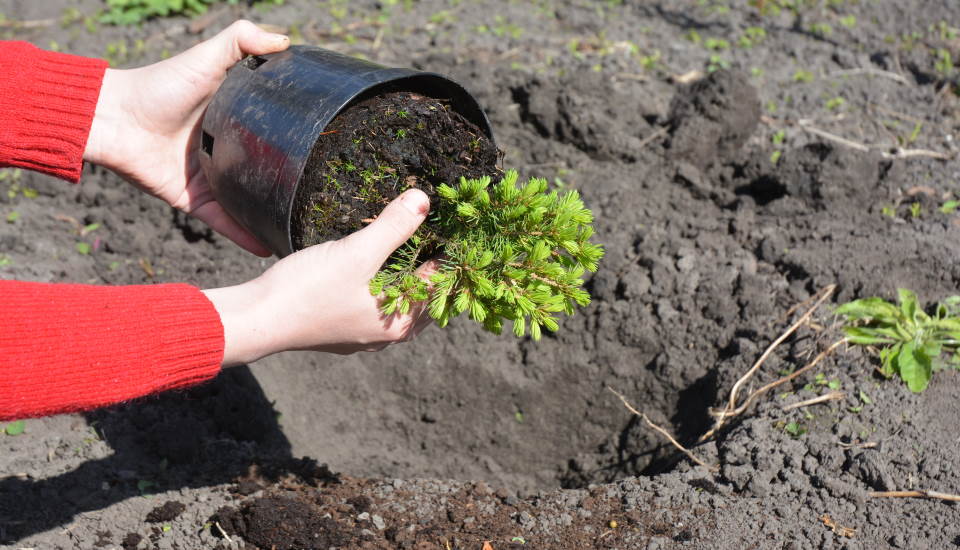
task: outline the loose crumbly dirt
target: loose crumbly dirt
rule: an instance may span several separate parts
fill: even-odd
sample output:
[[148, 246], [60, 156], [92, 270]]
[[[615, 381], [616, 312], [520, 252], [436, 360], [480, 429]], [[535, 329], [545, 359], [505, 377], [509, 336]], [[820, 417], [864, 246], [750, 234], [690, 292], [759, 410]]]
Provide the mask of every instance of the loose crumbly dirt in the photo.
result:
[[[960, 494], [960, 380], [954, 371], [940, 371], [922, 396], [877, 376], [872, 355], [842, 346], [809, 374], [770, 393], [706, 444], [695, 445], [733, 385], [789, 322], [787, 311], [830, 283], [838, 289], [810, 323], [776, 349], [744, 393], [800, 367], [837, 338], [830, 307], [850, 299], [913, 289], [926, 304], [959, 292], [960, 214], [940, 207], [960, 194], [958, 77], [960, 5], [955, 0], [823, 2], [801, 11], [760, 14], [746, 2], [632, 1], [321, 3], [290, 0], [277, 7], [219, 6], [207, 18], [161, 20], [135, 28], [89, 30], [66, 10], [92, 15], [99, 1], [0, 2], [7, 19], [48, 22], [0, 27], [3, 36], [137, 66], [209, 37], [239, 15], [282, 27], [298, 39], [380, 62], [447, 73], [476, 95], [489, 117], [506, 166], [580, 192], [597, 215], [597, 238], [608, 252], [589, 284], [594, 303], [539, 343], [487, 334], [465, 321], [382, 352], [344, 357], [292, 352], [226, 372], [211, 384], [86, 415], [27, 420], [25, 434], [0, 437], [0, 545], [12, 548], [236, 548], [275, 543], [210, 520], [220, 509], [255, 510], [262, 498], [317, 512], [296, 536], [342, 534], [343, 548], [501, 549], [508, 548], [788, 549], [953, 548], [960, 540], [956, 505], [938, 500], [876, 498], [871, 492], [918, 489]], [[245, 281], [269, 266], [95, 166], [88, 167], [79, 186], [8, 171], [0, 183], [0, 221], [16, 210], [17, 220], [0, 223], [0, 278], [118, 284], [188, 281], [208, 288]], [[694, 466], [619, 402], [607, 387], [618, 391], [712, 467]], [[187, 508], [169, 523], [146, 523], [148, 512], [169, 499]], [[842, 400], [785, 411], [782, 407], [830, 392], [833, 385], [845, 394]], [[295, 457], [307, 455], [339, 475], [314, 476]], [[77, 253], [78, 240], [91, 244], [91, 254]]]
[[394, 198], [408, 188], [420, 188], [434, 201], [436, 195], [435, 187], [443, 183], [458, 184], [461, 177], [472, 178], [487, 176], [498, 179], [496, 146], [478, 128], [452, 109], [448, 103], [413, 93], [396, 91], [379, 94], [346, 107], [322, 132], [307, 163], [297, 189], [291, 224], [292, 240], [296, 249], [329, 240], [335, 240], [363, 228]]

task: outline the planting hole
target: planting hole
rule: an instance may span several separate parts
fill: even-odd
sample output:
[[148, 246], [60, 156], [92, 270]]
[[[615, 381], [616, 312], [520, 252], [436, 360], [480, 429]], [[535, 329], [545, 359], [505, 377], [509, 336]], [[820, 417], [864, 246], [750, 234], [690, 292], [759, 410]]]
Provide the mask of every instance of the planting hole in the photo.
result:
[[248, 57], [244, 61], [244, 66], [251, 70], [256, 70], [268, 60], [260, 56], [253, 55]]

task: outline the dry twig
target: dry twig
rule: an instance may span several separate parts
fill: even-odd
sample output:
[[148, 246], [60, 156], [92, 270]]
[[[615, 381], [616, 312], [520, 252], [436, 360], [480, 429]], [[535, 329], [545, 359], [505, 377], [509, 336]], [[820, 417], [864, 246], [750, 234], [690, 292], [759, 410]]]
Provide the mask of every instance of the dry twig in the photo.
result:
[[652, 142], [661, 137], [665, 135], [668, 131], [668, 127], [663, 127], [658, 130], [650, 135], [642, 139], [639, 144], [635, 148], [636, 151], [642, 149]]
[[822, 523], [833, 531], [833, 533], [839, 536], [847, 538], [852, 538], [855, 534], [856, 530], [852, 528], [839, 525], [833, 520], [829, 514], [822, 514], [819, 519]]
[[819, 296], [812, 306], [771, 344], [749, 370], [736, 382], [731, 390], [727, 406], [722, 410], [712, 412], [716, 418], [714, 426], [698, 439], [700, 443], [713, 435], [721, 428], [728, 418], [742, 414], [754, 399], [773, 388], [792, 379], [811, 368], [837, 347], [843, 340], [839, 341], [820, 354], [812, 361], [802, 368], [788, 376], [765, 386], [751, 394], [741, 405], [737, 406], [737, 399], [741, 388], [759, 369], [776, 348], [809, 319], [820, 305], [832, 295], [837, 285], [829, 285], [818, 292], [815, 296]]
[[889, 78], [901, 83], [908, 85], [912, 83], [905, 77], [897, 73], [871, 68], [860, 68], [856, 69], [842, 70], [830, 73], [826, 76], [841, 76], [864, 75], [881, 76]]
[[911, 490], [907, 491], [889, 491], [869, 492], [868, 495], [871, 498], [919, 498], [934, 499], [955, 502], [960, 502], [960, 495], [956, 495], [929, 490]]
[[846, 339], [841, 339], [836, 341], [827, 348], [821, 352], [811, 361], [803, 367], [794, 372], [789, 375], [779, 379], [764, 386], [749, 395], [739, 407], [731, 412], [721, 411], [716, 415], [719, 417], [728, 417], [737, 416], [743, 413], [755, 399], [772, 389], [796, 378], [810, 370], [826, 357], [832, 353], [835, 349], [846, 342]]
[[846, 397], [846, 393], [841, 391], [834, 391], [809, 399], [788, 405], [781, 408], [784, 412], [795, 409], [822, 403], [835, 400], [840, 400]]
[[894, 159], [902, 159], [923, 157], [926, 158], [931, 158], [939, 160], [951, 160], [956, 157], [956, 153], [945, 153], [923, 149], [910, 149], [896, 148], [894, 152], [885, 152], [881, 154], [885, 157], [883, 158]]
[[219, 532], [224, 538], [227, 542], [232, 544], [232, 540], [222, 527], [220, 526], [219, 522], [214, 522], [214, 524]]
[[812, 126], [801, 123], [799, 125], [803, 130], [807, 132], [828, 140], [862, 152], [868, 152], [871, 150], [869, 146], [853, 141]]
[[[881, 157], [888, 159], [930, 158], [941, 160], [951, 160], [956, 157], [956, 153], [946, 153], [924, 149], [906, 149], [898, 147], [891, 151], [881, 151]], [[804, 121], [798, 121], [797, 125], [803, 130], [820, 137], [847, 147], [863, 152], [868, 152], [878, 147], [867, 145], [847, 139], [810, 125]]]
[[706, 467], [712, 471], [718, 471], [719, 467], [715, 465], [710, 465], [701, 460], [697, 457], [689, 450], [682, 445], [665, 429], [655, 424], [648, 418], [646, 414], [639, 411], [632, 406], [623, 395], [608, 386], [608, 390], [615, 395], [620, 398], [625, 407], [634, 414], [642, 418], [647, 425], [664, 436], [678, 449], [694, 462], [699, 465]]
[[55, 19], [40, 19], [38, 20], [8, 20], [0, 21], [0, 28], [28, 29], [48, 27], [56, 24], [57, 20]]

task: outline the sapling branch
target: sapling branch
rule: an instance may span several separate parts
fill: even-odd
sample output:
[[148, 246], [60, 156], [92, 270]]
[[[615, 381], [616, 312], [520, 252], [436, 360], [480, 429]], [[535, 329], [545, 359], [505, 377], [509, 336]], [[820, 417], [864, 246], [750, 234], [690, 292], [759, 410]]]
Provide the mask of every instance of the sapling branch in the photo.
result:
[[[471, 179], [462, 178], [457, 186], [443, 184], [437, 187], [438, 198], [429, 221], [391, 259], [371, 281], [370, 290], [373, 295], [383, 294], [382, 309], [385, 314], [408, 311], [411, 302], [429, 300], [428, 311], [441, 327], [463, 312], [490, 331], [499, 334], [505, 320], [512, 321], [514, 335], [523, 337], [528, 328], [533, 339], [539, 339], [543, 329], [558, 330], [557, 313], [573, 314], [576, 306], [586, 306], [590, 301], [589, 294], [582, 289], [584, 272], [595, 272], [604, 253], [603, 246], [591, 242], [593, 215], [585, 206], [575, 190], [561, 194], [549, 190], [545, 179], [532, 178], [518, 187], [516, 171], [507, 171], [499, 183], [491, 185], [490, 177]], [[425, 260], [424, 251], [440, 255], [440, 266], [430, 280], [432, 287], [414, 275], [415, 268]]]

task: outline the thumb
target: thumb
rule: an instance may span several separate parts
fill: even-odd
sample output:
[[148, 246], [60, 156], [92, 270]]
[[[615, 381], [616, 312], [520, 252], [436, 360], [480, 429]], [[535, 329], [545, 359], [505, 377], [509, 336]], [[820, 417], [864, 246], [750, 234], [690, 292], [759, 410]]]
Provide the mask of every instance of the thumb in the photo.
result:
[[261, 55], [285, 50], [290, 44], [289, 38], [284, 35], [269, 32], [246, 20], [237, 20], [212, 38], [195, 46], [186, 52], [188, 58], [202, 63], [208, 70], [212, 68], [218, 72], [228, 69], [247, 55]]
[[345, 237], [341, 241], [344, 245], [364, 251], [364, 256], [369, 259], [375, 268], [380, 266], [390, 254], [410, 238], [423, 221], [429, 211], [430, 203], [425, 193], [417, 189], [410, 189], [393, 200], [370, 225], [359, 231]]
[[234, 61], [238, 61], [248, 54], [261, 55], [285, 50], [290, 44], [290, 40], [286, 35], [269, 32], [246, 20], [239, 20], [229, 26], [225, 31], [234, 43], [234, 53], [240, 52]]

